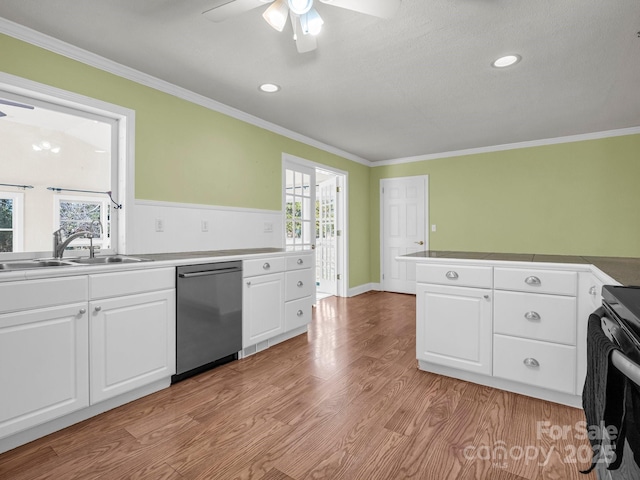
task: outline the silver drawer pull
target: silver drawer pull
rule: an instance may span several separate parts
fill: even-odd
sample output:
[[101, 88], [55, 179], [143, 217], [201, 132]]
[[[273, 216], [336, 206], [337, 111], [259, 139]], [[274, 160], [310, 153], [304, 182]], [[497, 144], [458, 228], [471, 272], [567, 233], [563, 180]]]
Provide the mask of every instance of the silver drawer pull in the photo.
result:
[[87, 310], [85, 308], [81, 308], [79, 311], [80, 316], [81, 315], [84, 315], [85, 314]]
[[302, 287], [303, 286], [303, 282], [302, 281], [298, 281], [297, 284], [298, 287]]
[[251, 281], [247, 281], [246, 284], [247, 286], [251, 286]]
[[541, 285], [541, 281], [538, 277], [534, 276], [530, 276], [525, 279], [525, 283], [526, 283], [529, 285], [538, 286], [536, 285]]
[[458, 279], [458, 275], [457, 272], [453, 271], [449, 271], [446, 273], [446, 277], [449, 279]]
[[304, 260], [300, 258], [297, 260], [297, 264], [300, 265], [301, 265], [305, 262], [302, 261]]
[[595, 296], [597, 292], [597, 290], [595, 286], [591, 286], [589, 290], [589, 294], [593, 296]]
[[528, 320], [534, 321], [538, 321], [541, 320], [541, 316], [536, 312], [535, 311], [532, 311], [525, 313], [524, 317]]
[[303, 316], [303, 312], [302, 310], [298, 310], [297, 312], [297, 316], [299, 317]]
[[533, 368], [538, 367], [540, 366], [539, 362], [534, 358], [525, 358], [523, 362], [525, 366]]
[[102, 307], [101, 306], [97, 306], [93, 309], [97, 312], [101, 311], [102, 309]]
[[264, 263], [263, 268], [264, 269], [266, 270], [270, 268], [270, 264], [268, 263]]

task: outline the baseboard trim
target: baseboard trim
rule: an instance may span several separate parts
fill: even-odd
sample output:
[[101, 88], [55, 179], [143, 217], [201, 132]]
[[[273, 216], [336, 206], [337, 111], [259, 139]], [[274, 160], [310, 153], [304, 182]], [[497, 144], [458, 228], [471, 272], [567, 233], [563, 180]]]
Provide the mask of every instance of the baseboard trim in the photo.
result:
[[380, 283], [367, 283], [359, 286], [348, 289], [347, 294], [349, 298], [371, 291], [381, 291], [382, 289]]

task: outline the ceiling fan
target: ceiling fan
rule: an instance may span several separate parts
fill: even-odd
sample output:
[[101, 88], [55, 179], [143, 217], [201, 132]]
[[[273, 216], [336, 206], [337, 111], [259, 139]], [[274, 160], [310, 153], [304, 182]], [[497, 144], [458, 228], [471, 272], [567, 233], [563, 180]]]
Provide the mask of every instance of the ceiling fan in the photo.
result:
[[[31, 109], [33, 110], [35, 107], [33, 106], [15, 102], [3, 99], [0, 98], [0, 104], [17, 107]], [[0, 118], [5, 117], [8, 115], [1, 111], [0, 112]]]
[[[263, 12], [263, 17], [269, 25], [278, 31], [282, 32], [289, 16], [292, 25], [294, 38], [298, 52], [303, 53], [317, 49], [316, 35], [320, 33], [322, 26], [324, 22], [313, 5], [314, 0], [232, 0], [202, 13], [210, 21], [221, 22], [232, 17], [267, 4], [272, 4]], [[395, 15], [401, 5], [401, 0], [318, 0], [322, 3], [382, 18], [390, 18]]]

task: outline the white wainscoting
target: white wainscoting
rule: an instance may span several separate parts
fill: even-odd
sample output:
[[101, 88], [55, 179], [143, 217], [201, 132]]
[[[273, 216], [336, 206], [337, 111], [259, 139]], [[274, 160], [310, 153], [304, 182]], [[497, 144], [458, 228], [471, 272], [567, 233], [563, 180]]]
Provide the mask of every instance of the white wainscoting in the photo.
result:
[[[140, 200], [135, 200], [134, 211], [133, 228], [127, 233], [126, 254], [141, 254], [219, 250], [250, 248], [283, 247], [283, 219], [280, 211], [254, 209]], [[156, 228], [157, 220], [161, 220], [163, 232], [158, 232]], [[203, 221], [208, 222], [208, 231], [203, 232]], [[271, 232], [266, 231], [271, 227]]]

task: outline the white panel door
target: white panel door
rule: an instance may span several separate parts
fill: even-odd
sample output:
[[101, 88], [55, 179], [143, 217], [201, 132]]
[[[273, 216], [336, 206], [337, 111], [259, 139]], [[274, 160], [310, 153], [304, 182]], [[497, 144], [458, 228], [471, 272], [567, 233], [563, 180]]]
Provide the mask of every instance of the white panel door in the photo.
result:
[[316, 279], [318, 292], [333, 295], [337, 295], [337, 268], [338, 262], [337, 241], [338, 231], [337, 222], [337, 175], [318, 184], [316, 206], [317, 213], [316, 252]]
[[89, 405], [88, 336], [87, 303], [76, 304], [0, 315], [0, 396], [0, 438], [59, 417]]
[[417, 322], [416, 335], [418, 359], [437, 364], [486, 375], [492, 375], [492, 317], [491, 290], [425, 284], [419, 283], [417, 287]]
[[94, 301], [90, 302], [91, 388], [90, 397], [93, 404], [170, 376], [175, 373], [175, 289]]
[[398, 262], [394, 257], [428, 249], [428, 238], [426, 230], [427, 218], [427, 177], [422, 176], [381, 180], [381, 258], [382, 290], [403, 293], [415, 293], [415, 262]]

